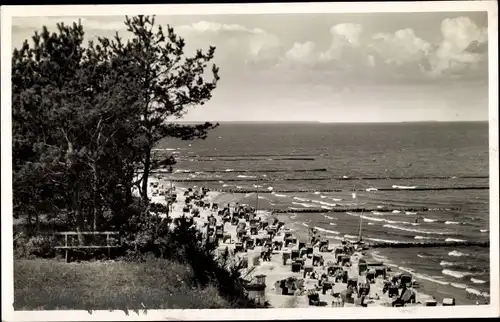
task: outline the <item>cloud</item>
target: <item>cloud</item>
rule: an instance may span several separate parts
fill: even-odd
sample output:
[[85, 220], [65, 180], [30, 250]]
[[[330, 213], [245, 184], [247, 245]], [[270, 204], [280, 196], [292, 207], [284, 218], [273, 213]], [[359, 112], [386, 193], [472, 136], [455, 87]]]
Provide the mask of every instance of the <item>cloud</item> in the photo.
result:
[[203, 42], [207, 45], [215, 45], [217, 48], [217, 55], [220, 60], [223, 60], [234, 66], [241, 62], [252, 65], [266, 66], [276, 64], [283, 50], [280, 39], [276, 36], [258, 28], [248, 28], [242, 25], [234, 24], [224, 24], [208, 21], [202, 21], [188, 25], [174, 26], [175, 31], [196, 45]]
[[399, 67], [411, 63], [419, 63], [425, 56], [429, 54], [432, 48], [432, 45], [426, 41], [418, 37], [412, 29], [403, 29], [397, 31], [393, 34], [383, 33], [379, 33], [372, 36], [372, 42], [369, 47], [373, 52], [374, 56], [378, 57], [384, 63], [390, 65], [394, 65]]
[[125, 30], [125, 17], [112, 17], [112, 19], [106, 19], [102, 17], [91, 18], [83, 17], [74, 17], [63, 16], [59, 17], [16, 17], [12, 19], [12, 25], [21, 29], [34, 29], [41, 30], [43, 26], [47, 26], [49, 30], [55, 30], [57, 23], [63, 22], [66, 25], [71, 25], [78, 22], [80, 20], [85, 29], [106, 30], [112, 30], [114, 31]]
[[229, 32], [241, 32], [253, 34], [265, 34], [264, 30], [256, 28], [254, 29], [250, 29], [238, 24], [224, 24], [206, 21], [202, 21], [188, 25], [182, 25], [175, 28], [177, 31], [184, 32], [190, 32], [205, 33], [210, 32], [214, 33]]
[[480, 28], [470, 19], [466, 17], [459, 17], [454, 19], [444, 19], [441, 25], [441, 31], [443, 38], [436, 51], [430, 58], [432, 69], [432, 75], [455, 74], [462, 72], [470, 68], [474, 69], [479, 67], [477, 65], [485, 64], [487, 59], [486, 53], [487, 43], [487, 28]]
[[335, 25], [330, 28], [331, 42], [327, 49], [318, 53], [314, 42], [294, 43], [290, 49], [284, 53], [281, 66], [299, 66], [312, 67], [317, 70], [331, 70], [344, 80], [362, 78], [374, 80], [381, 79], [409, 80], [426, 79], [440, 77], [484, 77], [487, 73], [487, 29], [478, 27], [473, 21], [465, 17], [459, 17], [454, 19], [446, 19], [442, 21], [441, 28], [442, 40], [436, 43], [432, 43], [422, 38], [411, 28], [406, 28], [398, 30], [393, 33], [379, 33], [371, 34], [358, 24], [344, 23]]
[[343, 23], [331, 27], [330, 32], [332, 39], [330, 47], [319, 55], [319, 60], [322, 62], [345, 60], [346, 62], [351, 60], [356, 61], [360, 52], [359, 47], [361, 47], [361, 36], [363, 32], [363, 28], [360, 24]]
[[316, 51], [316, 45], [313, 41], [308, 41], [304, 43], [299, 43], [295, 42], [289, 50], [285, 52], [284, 56], [281, 60], [281, 64], [287, 66], [291, 67], [304, 66], [310, 66], [316, 62], [318, 58], [318, 55]]

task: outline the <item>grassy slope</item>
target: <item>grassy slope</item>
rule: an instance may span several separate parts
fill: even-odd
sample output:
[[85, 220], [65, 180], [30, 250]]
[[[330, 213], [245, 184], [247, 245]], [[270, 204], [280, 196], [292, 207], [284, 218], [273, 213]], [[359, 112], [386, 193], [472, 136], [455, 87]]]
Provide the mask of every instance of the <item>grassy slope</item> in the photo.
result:
[[189, 285], [191, 274], [190, 268], [180, 264], [164, 260], [153, 260], [143, 263], [109, 262], [79, 263], [66, 263], [53, 260], [38, 260], [15, 260], [14, 265], [14, 277], [15, 285], [14, 306], [15, 310], [90, 310], [119, 309], [125, 310], [150, 309], [192, 309], [215, 308], [231, 308], [230, 304], [218, 294], [217, 289], [213, 286], [203, 289]]

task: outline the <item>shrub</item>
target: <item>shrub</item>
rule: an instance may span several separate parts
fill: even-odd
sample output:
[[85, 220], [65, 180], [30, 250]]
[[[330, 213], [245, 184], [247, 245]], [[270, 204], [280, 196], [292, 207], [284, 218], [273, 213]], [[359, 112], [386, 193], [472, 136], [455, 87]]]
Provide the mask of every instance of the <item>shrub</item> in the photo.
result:
[[35, 236], [29, 237], [24, 234], [20, 233], [14, 238], [14, 258], [32, 258], [36, 257], [47, 258], [51, 258], [55, 257], [56, 253], [54, 246], [56, 246], [56, 239], [52, 236]]

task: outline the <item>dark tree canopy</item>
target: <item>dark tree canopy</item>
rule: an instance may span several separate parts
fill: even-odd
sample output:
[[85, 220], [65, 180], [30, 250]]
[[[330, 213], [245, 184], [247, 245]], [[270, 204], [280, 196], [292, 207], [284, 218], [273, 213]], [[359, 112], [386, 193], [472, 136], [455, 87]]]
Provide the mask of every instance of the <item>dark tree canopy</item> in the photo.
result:
[[[124, 43], [118, 34], [113, 39], [98, 38], [96, 42], [84, 43], [84, 28], [80, 23], [69, 26], [58, 24], [56, 32], [52, 33], [45, 27], [33, 36], [31, 44], [25, 41], [22, 47], [14, 50], [12, 60], [12, 111], [14, 198], [14, 215], [25, 215], [29, 222], [43, 214], [50, 216], [64, 214], [66, 223], [79, 230], [100, 228], [110, 222], [104, 214], [110, 211], [120, 215], [132, 202], [132, 188], [138, 184], [144, 202], [148, 203], [147, 189], [150, 170], [159, 166], [167, 166], [176, 163], [172, 155], [162, 159], [153, 158], [152, 151], [159, 141], [170, 137], [184, 140], [203, 139], [217, 124], [180, 125], [175, 122], [182, 118], [190, 108], [201, 106], [210, 99], [219, 79], [217, 66], [209, 64], [214, 56], [215, 48], [211, 47], [205, 52], [198, 50], [191, 58], [184, 54], [185, 43], [169, 25], [165, 31], [155, 24], [154, 17], [138, 16], [124, 19], [131, 38]], [[143, 178], [136, 182], [137, 170], [142, 170]], [[211, 80], [204, 80], [208, 71], [212, 74]]]

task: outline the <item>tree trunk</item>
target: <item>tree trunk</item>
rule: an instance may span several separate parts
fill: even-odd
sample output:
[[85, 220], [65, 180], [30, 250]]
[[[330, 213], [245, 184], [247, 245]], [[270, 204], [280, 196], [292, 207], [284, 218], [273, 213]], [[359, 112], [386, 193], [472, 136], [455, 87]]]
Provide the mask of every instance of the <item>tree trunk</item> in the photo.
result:
[[27, 214], [27, 230], [25, 230], [31, 234], [34, 231], [32, 221], [32, 215], [31, 211], [28, 211]]
[[38, 234], [40, 230], [40, 222], [38, 213], [35, 213], [36, 227], [35, 232]]
[[78, 234], [78, 240], [81, 246], [84, 244], [84, 237], [81, 233], [84, 229], [84, 220], [82, 211], [81, 207], [81, 203], [79, 199], [79, 184], [76, 184], [73, 194], [73, 196], [72, 205], [75, 216], [76, 226], [76, 230]]
[[93, 192], [94, 196], [93, 215], [93, 223], [92, 228], [94, 232], [97, 230], [97, 220], [99, 212], [99, 207], [100, 203], [98, 199], [98, 178], [96, 170], [96, 166], [95, 164], [93, 168], [94, 176], [94, 187]]
[[125, 188], [125, 203], [127, 206], [131, 204], [132, 202], [132, 190], [134, 187], [133, 183], [135, 178], [134, 177], [134, 169], [130, 170], [132, 171], [126, 172], [125, 178], [126, 178], [124, 182]]
[[142, 183], [142, 189], [141, 194], [143, 198], [144, 201], [148, 202], [148, 192], [147, 194], [148, 188], [148, 182], [151, 163], [151, 151], [149, 148], [146, 152], [144, 165], [144, 169]]

